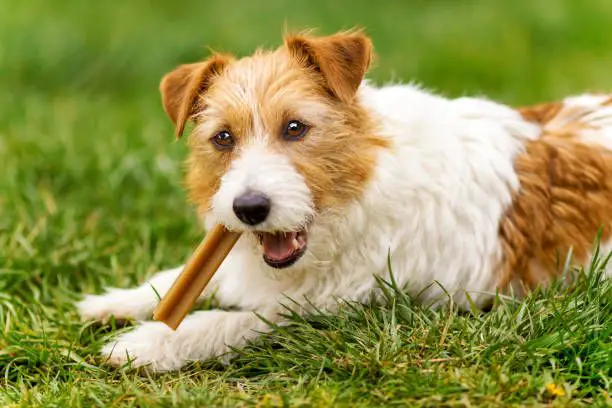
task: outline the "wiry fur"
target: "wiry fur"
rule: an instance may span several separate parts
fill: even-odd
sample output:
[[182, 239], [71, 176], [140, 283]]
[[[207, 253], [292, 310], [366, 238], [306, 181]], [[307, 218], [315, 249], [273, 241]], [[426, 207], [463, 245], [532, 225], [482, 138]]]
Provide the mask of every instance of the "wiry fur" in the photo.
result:
[[[167, 76], [163, 88], [165, 108], [180, 132], [189, 118], [197, 124], [190, 138], [189, 172], [187, 178], [190, 194], [209, 226], [217, 221], [245, 232], [200, 299], [214, 295], [221, 307], [237, 307], [238, 312], [202, 311], [191, 314], [175, 332], [158, 322], [145, 322], [102, 349], [112, 365], [121, 365], [131, 358], [136, 365], [148, 365], [155, 370], [176, 370], [188, 362], [218, 356], [228, 351], [228, 346], [240, 346], [266, 327], [253, 311], [279, 323], [278, 307], [287, 297], [333, 311], [339, 299], [364, 301], [377, 296], [375, 274], [388, 278], [388, 254], [396, 280], [414, 295], [429, 287], [420, 297], [428, 304], [446, 300], [444, 288], [460, 306], [467, 306], [466, 291], [479, 307], [488, 304], [498, 289], [506, 290], [517, 280], [533, 287], [540, 269], [524, 269], [540, 261], [532, 246], [537, 232], [529, 231], [530, 221], [544, 217], [554, 223], [559, 216], [549, 204], [538, 205], [551, 187], [547, 161], [533, 153], [542, 142], [558, 146], [556, 139], [573, 136], [564, 153], [590, 159], [608, 180], [612, 170], [608, 156], [612, 114], [607, 99], [579, 98], [555, 105], [518, 110], [480, 98], [447, 99], [410, 85], [373, 86], [362, 80], [371, 59], [371, 41], [358, 31], [326, 37], [292, 36], [279, 49], [238, 60], [216, 57], [202, 65], [183, 66]], [[84, 319], [148, 318], [158, 301], [154, 289], [163, 296], [182, 268], [161, 272], [136, 289], [113, 289], [104, 295], [88, 295], [78, 306]], [[286, 231], [307, 226], [309, 239], [307, 254], [289, 269], [275, 270], [262, 261], [262, 249], [252, 231]], [[595, 237], [598, 223], [611, 223], [612, 200], [593, 200], [586, 209], [596, 214], [588, 224], [575, 223], [581, 234], [573, 241], [564, 239], [573, 229], [557, 230], [540, 250], [554, 251], [569, 243], [586, 248]], [[249, 188], [264, 192], [273, 200], [270, 215], [263, 224], [253, 227], [242, 224], [230, 209], [234, 198]], [[278, 135], [284, 122], [296, 117], [313, 126], [302, 141], [285, 141]], [[214, 150], [210, 137], [224, 127], [232, 130], [237, 144], [230, 152]], [[578, 105], [583, 114], [570, 118], [564, 116], [570, 104]], [[597, 188], [610, 192], [609, 183], [597, 178]], [[572, 174], [579, 179], [586, 177], [577, 166]], [[574, 192], [589, 186], [577, 183]]]

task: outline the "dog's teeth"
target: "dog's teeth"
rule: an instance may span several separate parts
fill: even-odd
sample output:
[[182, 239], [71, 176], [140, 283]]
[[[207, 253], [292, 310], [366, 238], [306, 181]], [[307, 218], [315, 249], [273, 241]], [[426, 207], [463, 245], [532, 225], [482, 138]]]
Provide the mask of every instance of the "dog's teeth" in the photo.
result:
[[297, 239], [295, 238], [294, 237], [292, 241], [293, 249], [296, 250], [300, 249], [300, 245]]

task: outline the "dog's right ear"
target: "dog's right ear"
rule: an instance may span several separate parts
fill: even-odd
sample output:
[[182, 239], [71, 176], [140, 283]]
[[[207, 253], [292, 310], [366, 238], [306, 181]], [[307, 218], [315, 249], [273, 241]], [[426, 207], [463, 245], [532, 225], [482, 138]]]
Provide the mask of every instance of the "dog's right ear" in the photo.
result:
[[165, 112], [175, 125], [177, 139], [181, 137], [187, 122], [201, 107], [199, 104], [199, 98], [206, 90], [210, 85], [215, 76], [218, 76], [230, 62], [234, 60], [234, 56], [222, 54], [214, 54], [208, 60], [199, 63], [185, 64], [178, 67], [163, 77], [160, 84], [160, 91]]

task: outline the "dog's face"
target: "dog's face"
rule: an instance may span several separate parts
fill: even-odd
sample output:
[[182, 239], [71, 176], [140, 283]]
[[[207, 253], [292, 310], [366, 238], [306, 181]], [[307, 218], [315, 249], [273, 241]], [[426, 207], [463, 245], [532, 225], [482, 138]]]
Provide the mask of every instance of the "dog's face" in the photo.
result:
[[309, 235], [309, 227], [325, 214], [341, 212], [343, 207], [359, 197], [374, 167], [376, 149], [385, 145], [385, 141], [377, 136], [370, 116], [360, 105], [356, 94], [371, 61], [371, 42], [361, 33], [342, 33], [327, 37], [291, 36], [278, 50], [267, 52], [259, 51], [249, 57], [238, 60], [231, 56], [215, 54], [205, 62], [181, 66], [165, 76], [160, 87], [166, 112], [176, 125], [179, 137], [189, 119], [194, 121], [195, 127], [190, 137], [187, 183], [191, 198], [202, 212], [230, 228], [253, 234], [267, 264], [276, 268], [288, 267], [297, 263], [308, 247], [308, 242], [318, 238]]

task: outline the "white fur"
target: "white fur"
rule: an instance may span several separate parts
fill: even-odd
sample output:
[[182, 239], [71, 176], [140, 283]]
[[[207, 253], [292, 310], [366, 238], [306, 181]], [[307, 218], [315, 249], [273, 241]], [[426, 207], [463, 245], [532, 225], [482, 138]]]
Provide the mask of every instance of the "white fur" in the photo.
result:
[[271, 212], [265, 221], [257, 226], [257, 231], [288, 231], [301, 226], [312, 217], [314, 210], [311, 194], [303, 178], [284, 155], [272, 152], [257, 140], [254, 144], [246, 146], [240, 156], [232, 164], [230, 170], [222, 177], [220, 189], [213, 198], [213, 205], [212, 214], [214, 221], [222, 223], [231, 229], [246, 229], [245, 225], [237, 218], [232, 209], [234, 199], [248, 190], [253, 190], [263, 193], [269, 197], [271, 202]]
[[[227, 353], [226, 343], [241, 347], [246, 341], [256, 337], [256, 331], [265, 332], [268, 328], [264, 321], [251, 312], [231, 312], [212, 310], [214, 311], [199, 311], [187, 316], [181, 324], [180, 330], [175, 332], [166, 325], [155, 322], [145, 322], [135, 330], [120, 337], [117, 342], [107, 343], [102, 350], [102, 354], [108, 356], [108, 362], [119, 367], [135, 357], [135, 364], [139, 366], [146, 366], [150, 369], [156, 371], [177, 370], [189, 362], [201, 360]], [[273, 311], [259, 311], [265, 317], [274, 317]]]
[[[600, 263], [607, 259], [607, 257], [611, 255], [612, 251], [612, 240], [608, 240], [600, 243], [599, 248], [599, 255]], [[592, 260], [594, 253], [590, 251], [589, 252], [586, 257], [586, 261], [581, 265], [584, 269], [588, 271], [591, 265]], [[607, 263], [603, 271], [606, 277], [612, 277], [612, 260]]]
[[[500, 104], [477, 98], [446, 99], [409, 85], [392, 85], [377, 89], [364, 82], [359, 95], [362, 103], [382, 125], [382, 132], [393, 148], [380, 154], [374, 175], [362, 197], [345, 208], [314, 215], [310, 194], [300, 175], [283, 156], [269, 152], [263, 145], [250, 146], [223, 179], [221, 188], [214, 198], [214, 211], [209, 221], [221, 221], [234, 228], [243, 228], [231, 211], [232, 199], [247, 187], [259, 189], [272, 197], [273, 211], [264, 228], [291, 228], [314, 216], [309, 232], [308, 254], [289, 270], [272, 270], [261, 261], [261, 250], [246, 233], [218, 271], [203, 297], [214, 294], [220, 305], [238, 307], [240, 312], [207, 311], [194, 313], [174, 333], [158, 322], [146, 322], [105, 347], [103, 352], [115, 364], [126, 363], [128, 354], [136, 365], [152, 364], [154, 370], [177, 369], [189, 361], [211, 358], [228, 351], [228, 345], [237, 346], [263, 327], [250, 311], [267, 311], [269, 320], [281, 321], [278, 315], [270, 312], [288, 297], [299, 302], [307, 298], [319, 308], [334, 310], [338, 298], [360, 301], [377, 296], [375, 273], [388, 278], [387, 261], [390, 253], [395, 279], [415, 295], [435, 281], [442, 285], [459, 305], [467, 307], [466, 290], [479, 306], [492, 297], [495, 286], [495, 268], [500, 256], [497, 224], [511, 201], [511, 195], [519, 186], [512, 162], [527, 141], [538, 137], [541, 129], [525, 122], [517, 112]], [[140, 288], [88, 297], [78, 306], [86, 318], [102, 318], [112, 313], [142, 319], [151, 313], [157, 299], [146, 283]], [[174, 280], [178, 269], [155, 276], [152, 281], [162, 296]], [[443, 290], [434, 284], [421, 298], [427, 303], [443, 300]]]
[[148, 318], [159, 300], [155, 292], [162, 293], [166, 293], [170, 288], [176, 278], [179, 274], [182, 268], [176, 268], [160, 272], [140, 286], [132, 289], [108, 288], [105, 296], [87, 295], [77, 305], [81, 315], [84, 320], [94, 319], [103, 321], [107, 321], [112, 314], [116, 319], [125, 319], [132, 318], [142, 320]]
[[[612, 150], [612, 105], [602, 107], [601, 104], [610, 99], [610, 95], [597, 95], [586, 94], [572, 97], [564, 99], [564, 107], [561, 113], [569, 111], [579, 118], [580, 122], [588, 126], [580, 132], [580, 137], [583, 142], [588, 144], [597, 145]], [[560, 115], [562, 117], [571, 115]]]
[[567, 97], [563, 100], [564, 105], [569, 106], [579, 106], [595, 108], [601, 106], [601, 104], [610, 99], [610, 96], [606, 94], [597, 94], [599, 95], [591, 94], [584, 94], [580, 95], [576, 95]]

